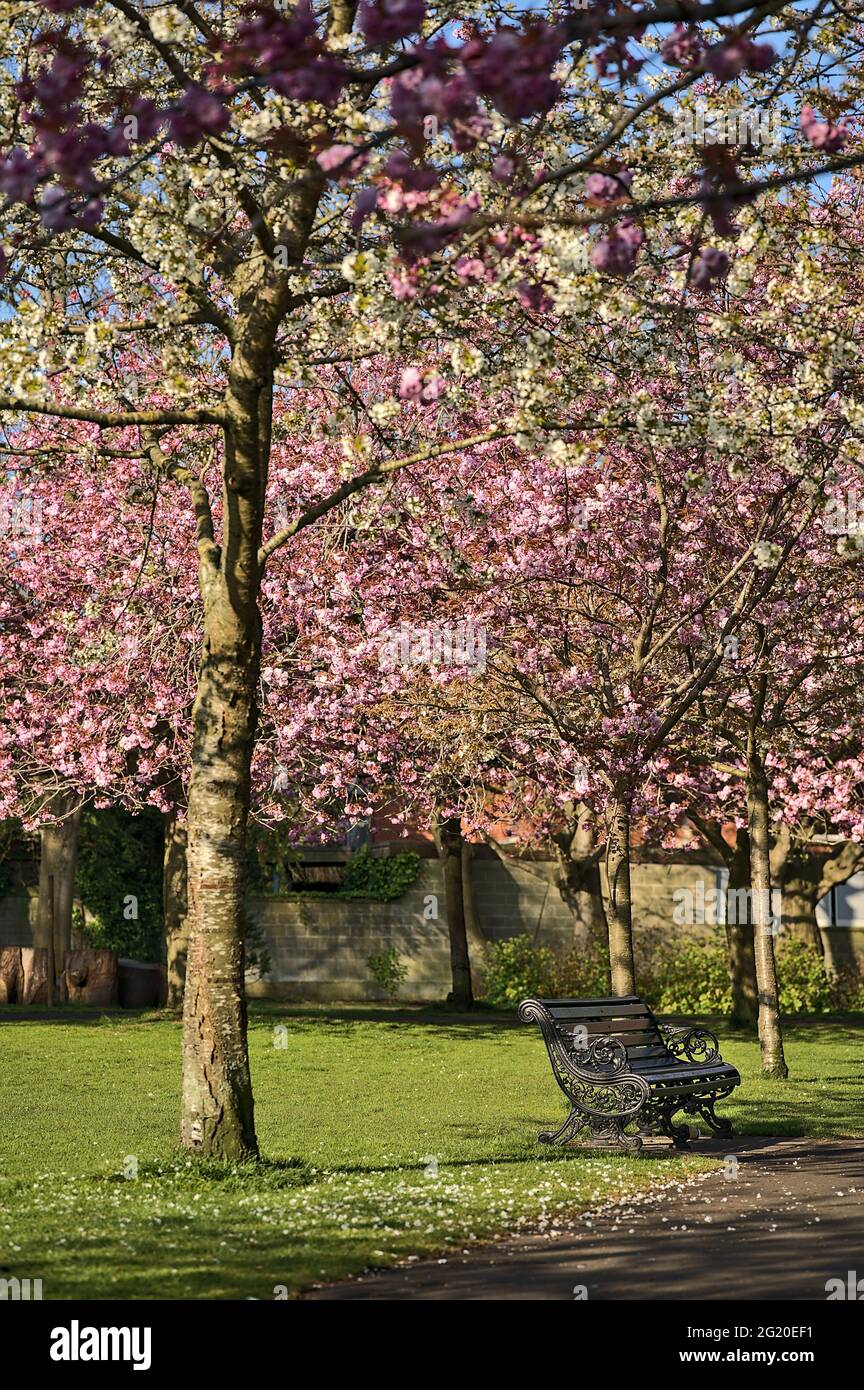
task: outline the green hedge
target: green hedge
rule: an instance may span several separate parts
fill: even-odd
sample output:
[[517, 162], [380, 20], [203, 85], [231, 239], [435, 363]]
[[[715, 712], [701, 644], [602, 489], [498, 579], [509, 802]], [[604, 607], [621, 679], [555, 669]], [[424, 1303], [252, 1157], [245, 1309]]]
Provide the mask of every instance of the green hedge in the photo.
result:
[[[636, 938], [637, 977], [640, 993], [661, 1013], [697, 1016], [732, 1013], [725, 937], [722, 928], [705, 938], [679, 936], [674, 939]], [[608, 953], [597, 943], [561, 954], [534, 945], [527, 933], [487, 946], [484, 967], [486, 1001], [498, 1008], [513, 1008], [523, 997], [599, 997], [609, 992]], [[864, 1011], [864, 978], [851, 970], [828, 976], [819, 950], [796, 938], [780, 936], [775, 943], [781, 1008], [786, 1014]]]

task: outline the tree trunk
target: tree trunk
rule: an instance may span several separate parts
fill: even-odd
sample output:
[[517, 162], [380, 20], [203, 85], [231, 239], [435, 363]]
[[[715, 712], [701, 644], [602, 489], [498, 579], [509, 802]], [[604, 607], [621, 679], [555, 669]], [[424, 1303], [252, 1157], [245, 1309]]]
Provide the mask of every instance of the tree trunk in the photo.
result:
[[795, 856], [790, 859], [782, 886], [782, 910], [784, 926], [793, 935], [816, 949], [824, 958], [824, 947], [816, 916], [816, 906], [820, 896], [819, 890], [822, 867], [817, 862], [812, 864]]
[[768, 789], [764, 767], [752, 734], [748, 742], [747, 765], [747, 788], [756, 975], [759, 1001], [758, 1026], [763, 1074], [782, 1079], [789, 1076], [784, 1054], [772, 926]]
[[72, 917], [81, 815], [80, 802], [72, 793], [62, 793], [51, 799], [47, 808], [55, 819], [40, 828], [40, 859], [37, 916], [33, 945], [46, 948], [52, 943], [58, 971], [62, 971], [64, 956], [71, 947]]
[[599, 861], [600, 855], [596, 848], [593, 821], [590, 810], [584, 803], [572, 809], [576, 824], [570, 823], [565, 831], [553, 837], [557, 868], [556, 880], [560, 897], [572, 913], [574, 945], [584, 944], [585, 940], [600, 940], [605, 943], [608, 938], [608, 926], [603, 901]]
[[605, 863], [607, 880], [609, 944], [612, 991], [615, 996], [635, 995], [636, 989], [632, 933], [632, 903], [630, 861], [630, 824], [629, 805], [619, 800], [611, 808], [611, 818], [606, 845]]
[[257, 611], [238, 611], [237, 597], [220, 573], [205, 590], [205, 635], [193, 720], [192, 767], [188, 800], [188, 879], [189, 939], [184, 999], [181, 1143], [200, 1154], [231, 1160], [257, 1158], [248, 1052], [243, 939], [246, 836], [250, 798], [250, 767], [257, 713], [256, 694], [260, 657], [260, 622]]
[[737, 830], [735, 849], [729, 861], [729, 875], [727, 889], [726, 928], [732, 1001], [732, 1025], [738, 1027], [753, 1028], [758, 1023], [759, 1001], [756, 980], [753, 921], [750, 908], [751, 900], [750, 842], [748, 832], [742, 827]]
[[791, 827], [784, 824], [776, 828], [771, 846], [770, 863], [772, 882], [782, 893], [782, 917], [784, 925], [795, 937], [804, 941], [824, 954], [822, 941], [815, 917], [815, 906], [820, 897], [819, 888], [825, 856], [816, 854], [794, 840]]
[[163, 874], [163, 915], [166, 944], [167, 982], [167, 1008], [178, 1011], [182, 1009], [186, 974], [189, 937], [188, 928], [187, 847], [188, 839], [186, 822], [179, 820], [175, 810], [165, 815]]
[[187, 805], [188, 930], [189, 937], [183, 1011], [181, 1145], [201, 1155], [236, 1161], [258, 1159], [248, 1050], [244, 944], [246, 847], [262, 636], [259, 597], [262, 575], [260, 550], [271, 433], [273, 377], [272, 346], [283, 310], [283, 291], [268, 282], [269, 268], [260, 264], [249, 271], [248, 302], [255, 300], [254, 279], [259, 276], [260, 297], [239, 327], [229, 375], [222, 498], [222, 545], [215, 545], [209, 504], [194, 488], [199, 556], [199, 585], [204, 603], [204, 636], [193, 715], [192, 759]]
[[482, 929], [477, 911], [472, 869], [475, 847], [463, 837], [461, 846], [462, 864], [462, 889], [467, 941], [469, 953], [472, 997], [482, 993], [484, 957], [487, 939]]
[[457, 815], [439, 820], [436, 837], [442, 862], [451, 961], [452, 991], [447, 1001], [457, 1008], [468, 1009], [473, 1006], [473, 996], [463, 888], [461, 820]]

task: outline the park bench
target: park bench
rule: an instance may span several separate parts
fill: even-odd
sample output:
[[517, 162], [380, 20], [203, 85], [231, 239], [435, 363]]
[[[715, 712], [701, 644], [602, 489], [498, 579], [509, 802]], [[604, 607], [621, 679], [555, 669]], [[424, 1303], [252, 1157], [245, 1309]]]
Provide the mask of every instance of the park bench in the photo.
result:
[[570, 1115], [558, 1129], [539, 1134], [541, 1143], [565, 1143], [586, 1127], [592, 1138], [611, 1139], [628, 1148], [641, 1148], [643, 1135], [660, 1129], [680, 1148], [690, 1139], [690, 1126], [672, 1123], [674, 1114], [700, 1115], [715, 1133], [732, 1134], [731, 1122], [716, 1115], [713, 1106], [741, 1083], [738, 1071], [721, 1058], [716, 1037], [702, 1027], [674, 1027], [658, 1024], [651, 1010], [638, 996], [631, 995], [594, 999], [522, 1000], [518, 1010], [521, 1021], [539, 1024], [555, 1078], [571, 1105]]

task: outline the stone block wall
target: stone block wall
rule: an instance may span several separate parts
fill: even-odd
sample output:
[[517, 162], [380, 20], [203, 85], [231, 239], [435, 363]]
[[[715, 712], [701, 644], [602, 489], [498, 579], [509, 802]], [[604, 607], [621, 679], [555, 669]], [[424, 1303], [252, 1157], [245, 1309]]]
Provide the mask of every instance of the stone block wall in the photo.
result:
[[[305, 901], [280, 897], [254, 900], [253, 911], [266, 936], [272, 966], [267, 978], [249, 982], [250, 996], [302, 1000], [376, 1000], [384, 997], [369, 971], [368, 957], [393, 947], [409, 973], [397, 997], [417, 1002], [443, 999], [451, 988], [449, 950], [441, 872], [437, 860], [423, 859], [417, 881], [405, 896], [391, 903], [313, 899]], [[533, 864], [543, 877], [492, 857], [476, 857], [471, 864], [478, 919], [492, 942], [527, 932], [536, 944], [564, 950], [573, 943], [573, 921], [557, 890], [552, 863]], [[640, 929], [672, 925], [673, 893], [676, 887], [694, 887], [703, 878], [706, 889], [715, 886], [716, 874], [710, 867], [689, 863], [669, 865], [634, 865], [634, 906]], [[678, 929], [701, 932], [708, 929], [698, 926]], [[437, 917], [425, 915], [435, 909]]]
[[251, 997], [314, 1000], [372, 1000], [385, 997], [374, 981], [367, 962], [369, 956], [394, 948], [409, 971], [399, 997], [420, 1001], [442, 999], [449, 974], [449, 947], [440, 870], [436, 861], [423, 860], [415, 885], [401, 898], [389, 903], [280, 897], [253, 899], [252, 912], [265, 933], [272, 967], [266, 980], [250, 981], [248, 991]]
[[[369, 969], [368, 957], [394, 947], [409, 972], [398, 998], [417, 1002], [442, 1000], [450, 989], [449, 948], [441, 873], [437, 859], [423, 858], [415, 885], [400, 899], [389, 903], [318, 898], [269, 897], [253, 900], [252, 912], [264, 930], [272, 967], [266, 979], [249, 980], [250, 996], [313, 1001], [372, 1001], [384, 998]], [[471, 863], [478, 917], [488, 937], [493, 941], [528, 932], [535, 943], [563, 950], [572, 943], [572, 919], [554, 884], [554, 868], [549, 862], [532, 865], [540, 874], [478, 854]], [[708, 925], [674, 926], [675, 889], [688, 888], [697, 896], [700, 882], [705, 893], [718, 886], [717, 870], [689, 859], [679, 862], [635, 864], [633, 872], [634, 916], [638, 931], [657, 929], [703, 934], [711, 930]], [[30, 946], [37, 905], [33, 889], [0, 898], [0, 946]], [[856, 960], [864, 967], [864, 918], [856, 915], [835, 928], [823, 920], [823, 937], [829, 959], [839, 964]]]

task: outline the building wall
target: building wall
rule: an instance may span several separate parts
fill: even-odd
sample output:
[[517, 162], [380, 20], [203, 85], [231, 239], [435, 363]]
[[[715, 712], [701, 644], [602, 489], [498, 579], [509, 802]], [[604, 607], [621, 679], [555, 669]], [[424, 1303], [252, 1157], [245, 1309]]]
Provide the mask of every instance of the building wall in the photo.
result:
[[[253, 900], [252, 911], [264, 930], [272, 966], [267, 979], [249, 980], [250, 996], [305, 1000], [375, 1000], [383, 997], [371, 974], [367, 957], [394, 947], [409, 972], [398, 997], [418, 1001], [441, 1000], [450, 990], [450, 965], [442, 877], [437, 859], [422, 859], [417, 881], [402, 898], [390, 903], [276, 897]], [[552, 864], [536, 863], [534, 874], [493, 857], [477, 857], [471, 862], [477, 913], [486, 934], [493, 941], [527, 932], [536, 943], [563, 950], [573, 942], [573, 922], [555, 887]], [[698, 934], [710, 933], [710, 923], [675, 926], [676, 890], [689, 889], [698, 907], [700, 882], [705, 895], [718, 886], [717, 870], [688, 860], [678, 862], [636, 864], [633, 869], [634, 915], [637, 931], [673, 929]], [[840, 893], [833, 926], [828, 905], [819, 912], [828, 959], [838, 964], [856, 959], [864, 966], [864, 878], [862, 874]], [[36, 902], [33, 888], [0, 898], [0, 945], [31, 945]]]
[[440, 872], [435, 861], [425, 860], [414, 886], [401, 898], [389, 903], [277, 897], [253, 900], [252, 912], [265, 933], [272, 966], [267, 980], [249, 981], [248, 991], [251, 997], [317, 1000], [363, 1000], [383, 997], [371, 974], [366, 958], [394, 947], [409, 972], [399, 997], [421, 1000], [440, 1000], [449, 971], [449, 949]]
[[[286, 898], [259, 899], [253, 909], [267, 936], [272, 967], [267, 979], [249, 983], [252, 997], [317, 1000], [375, 1000], [383, 997], [367, 966], [368, 957], [393, 947], [409, 972], [398, 996], [407, 1001], [441, 1000], [450, 990], [450, 965], [442, 878], [437, 860], [424, 859], [415, 885], [403, 898], [391, 903], [315, 899], [304, 902]], [[573, 943], [573, 922], [555, 887], [552, 864], [534, 864], [543, 877], [492, 858], [475, 858], [472, 868], [477, 914], [488, 939], [495, 941], [528, 932], [535, 944], [564, 949]], [[634, 918], [637, 932], [675, 930], [703, 936], [711, 932], [711, 920], [678, 926], [674, 923], [677, 890], [690, 890], [696, 904], [712, 901], [708, 894], [719, 885], [718, 871], [709, 866], [687, 862], [633, 865]], [[838, 963], [856, 958], [864, 967], [864, 919], [854, 925], [822, 928], [828, 959]]]
[[3, 879], [8, 891], [0, 893], [0, 946], [28, 946], [33, 944], [33, 929], [36, 923], [38, 895], [38, 846], [32, 842], [16, 841], [12, 845], [2, 864]]

